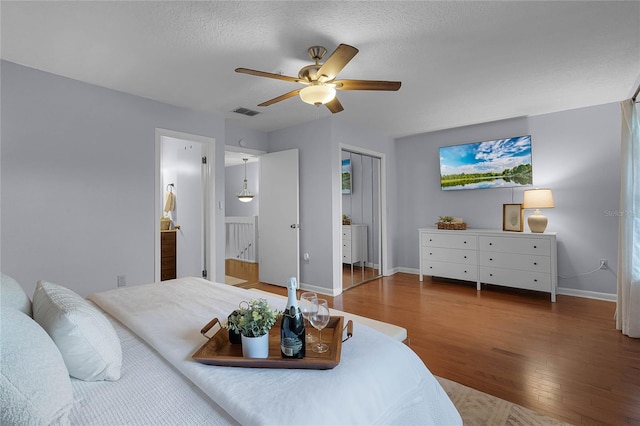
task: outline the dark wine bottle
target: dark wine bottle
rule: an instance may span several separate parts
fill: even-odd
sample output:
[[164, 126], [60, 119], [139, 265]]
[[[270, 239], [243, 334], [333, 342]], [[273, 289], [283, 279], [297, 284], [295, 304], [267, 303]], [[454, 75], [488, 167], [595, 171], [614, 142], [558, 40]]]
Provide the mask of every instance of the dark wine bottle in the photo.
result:
[[296, 277], [289, 278], [287, 287], [288, 291], [288, 299], [287, 306], [282, 316], [281, 327], [281, 353], [283, 358], [293, 358], [302, 359], [305, 355], [305, 328], [303, 316], [297, 302], [296, 294], [297, 284]]

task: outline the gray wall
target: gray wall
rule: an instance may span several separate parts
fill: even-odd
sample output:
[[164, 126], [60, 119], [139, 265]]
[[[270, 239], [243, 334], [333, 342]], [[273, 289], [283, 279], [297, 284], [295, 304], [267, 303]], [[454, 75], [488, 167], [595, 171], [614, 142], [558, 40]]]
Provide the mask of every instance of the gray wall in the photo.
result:
[[[224, 192], [224, 148], [225, 124], [222, 118], [168, 105], [83, 83], [2, 61], [1, 78], [2, 91], [1, 224], [1, 271], [15, 277], [29, 294], [33, 292], [37, 280], [44, 279], [65, 285], [82, 295], [115, 288], [117, 275], [126, 275], [128, 286], [154, 281], [155, 207], [155, 128], [161, 128], [216, 138], [215, 173], [217, 195]], [[215, 250], [221, 254], [216, 262], [215, 275], [218, 280], [224, 279], [224, 233], [218, 233], [215, 240]], [[224, 212], [216, 209], [215, 222], [217, 229], [224, 229]]]
[[[620, 120], [619, 105], [616, 103], [532, 117], [509, 120], [412, 136], [397, 140], [396, 147], [398, 158], [398, 199], [402, 201], [394, 227], [397, 253], [395, 263], [400, 269], [417, 270], [419, 266], [417, 228], [433, 226], [439, 215], [463, 216], [469, 227], [502, 229], [502, 203], [522, 203], [524, 188], [441, 191], [439, 185], [439, 168], [438, 147], [528, 134], [532, 134], [533, 177], [534, 186], [552, 188], [556, 207], [543, 212], [549, 219], [548, 231], [558, 231], [558, 266], [560, 291], [569, 294], [579, 292], [587, 296], [589, 292], [609, 294], [616, 294], [615, 270], [600, 270], [590, 274], [580, 275], [598, 268], [600, 259], [607, 259], [613, 269], [617, 263], [617, 218], [608, 213], [618, 209], [619, 191]], [[525, 211], [525, 222], [531, 211]]]
[[[331, 266], [333, 262], [332, 235], [332, 164], [331, 157], [333, 148], [338, 145], [331, 140], [330, 118], [323, 119], [269, 133], [269, 153], [295, 148], [299, 148], [299, 185], [300, 251], [301, 256], [300, 275], [301, 284], [322, 289], [332, 289], [334, 280]], [[311, 261], [305, 262], [302, 258], [303, 253], [309, 253]]]
[[[615, 275], [611, 270], [579, 275], [597, 268], [599, 259], [607, 258], [613, 268], [617, 261], [617, 217], [619, 184], [620, 106], [613, 104], [435, 132], [393, 140], [332, 116], [268, 134], [242, 128], [242, 119], [225, 123], [223, 118], [175, 107], [68, 79], [2, 61], [1, 247], [0, 268], [20, 281], [28, 292], [33, 290], [38, 279], [57, 281], [83, 294], [115, 288], [117, 275], [125, 274], [130, 285], [154, 281], [154, 230], [155, 128], [161, 128], [216, 138], [215, 172], [217, 196], [224, 192], [224, 139], [236, 147], [240, 138], [251, 148], [270, 152], [293, 148], [300, 149], [300, 185], [301, 253], [310, 252], [311, 262], [301, 261], [301, 282], [329, 290], [339, 277], [340, 261], [337, 256], [340, 240], [340, 143], [385, 153], [386, 159], [388, 233], [384, 243], [387, 250], [388, 269], [418, 271], [417, 228], [431, 225], [443, 214], [465, 217], [470, 227], [501, 229], [502, 203], [522, 202], [522, 190], [497, 189], [442, 192], [438, 184], [438, 146], [442, 146], [532, 133], [534, 185], [553, 188], [557, 208], [544, 211], [549, 218], [549, 231], [558, 231], [560, 278], [560, 290], [616, 294]], [[224, 273], [224, 233], [216, 234], [216, 279], [222, 281]], [[215, 211], [216, 228], [223, 229], [225, 209]]]

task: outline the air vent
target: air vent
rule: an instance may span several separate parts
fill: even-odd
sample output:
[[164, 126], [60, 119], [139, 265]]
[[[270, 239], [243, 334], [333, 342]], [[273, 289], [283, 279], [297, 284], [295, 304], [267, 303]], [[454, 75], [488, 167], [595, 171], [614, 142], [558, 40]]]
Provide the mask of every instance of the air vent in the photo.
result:
[[256, 115], [260, 112], [241, 107], [234, 109], [233, 112], [251, 117]]

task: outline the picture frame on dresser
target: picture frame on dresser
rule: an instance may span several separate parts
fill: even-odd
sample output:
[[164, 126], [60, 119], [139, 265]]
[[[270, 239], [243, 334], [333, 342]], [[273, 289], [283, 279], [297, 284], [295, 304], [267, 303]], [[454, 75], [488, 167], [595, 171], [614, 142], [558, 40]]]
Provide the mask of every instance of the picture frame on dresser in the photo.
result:
[[524, 223], [524, 211], [522, 208], [522, 204], [503, 204], [503, 231], [523, 232], [524, 228], [523, 221]]

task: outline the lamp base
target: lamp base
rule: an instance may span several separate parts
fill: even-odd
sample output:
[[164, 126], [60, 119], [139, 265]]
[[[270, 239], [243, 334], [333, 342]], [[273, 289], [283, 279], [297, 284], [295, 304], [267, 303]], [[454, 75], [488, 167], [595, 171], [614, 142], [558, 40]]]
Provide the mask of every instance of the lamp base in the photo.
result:
[[530, 229], [532, 233], [544, 233], [547, 226], [548, 220], [546, 216], [542, 215], [538, 208], [534, 213], [528, 217], [528, 224]]

